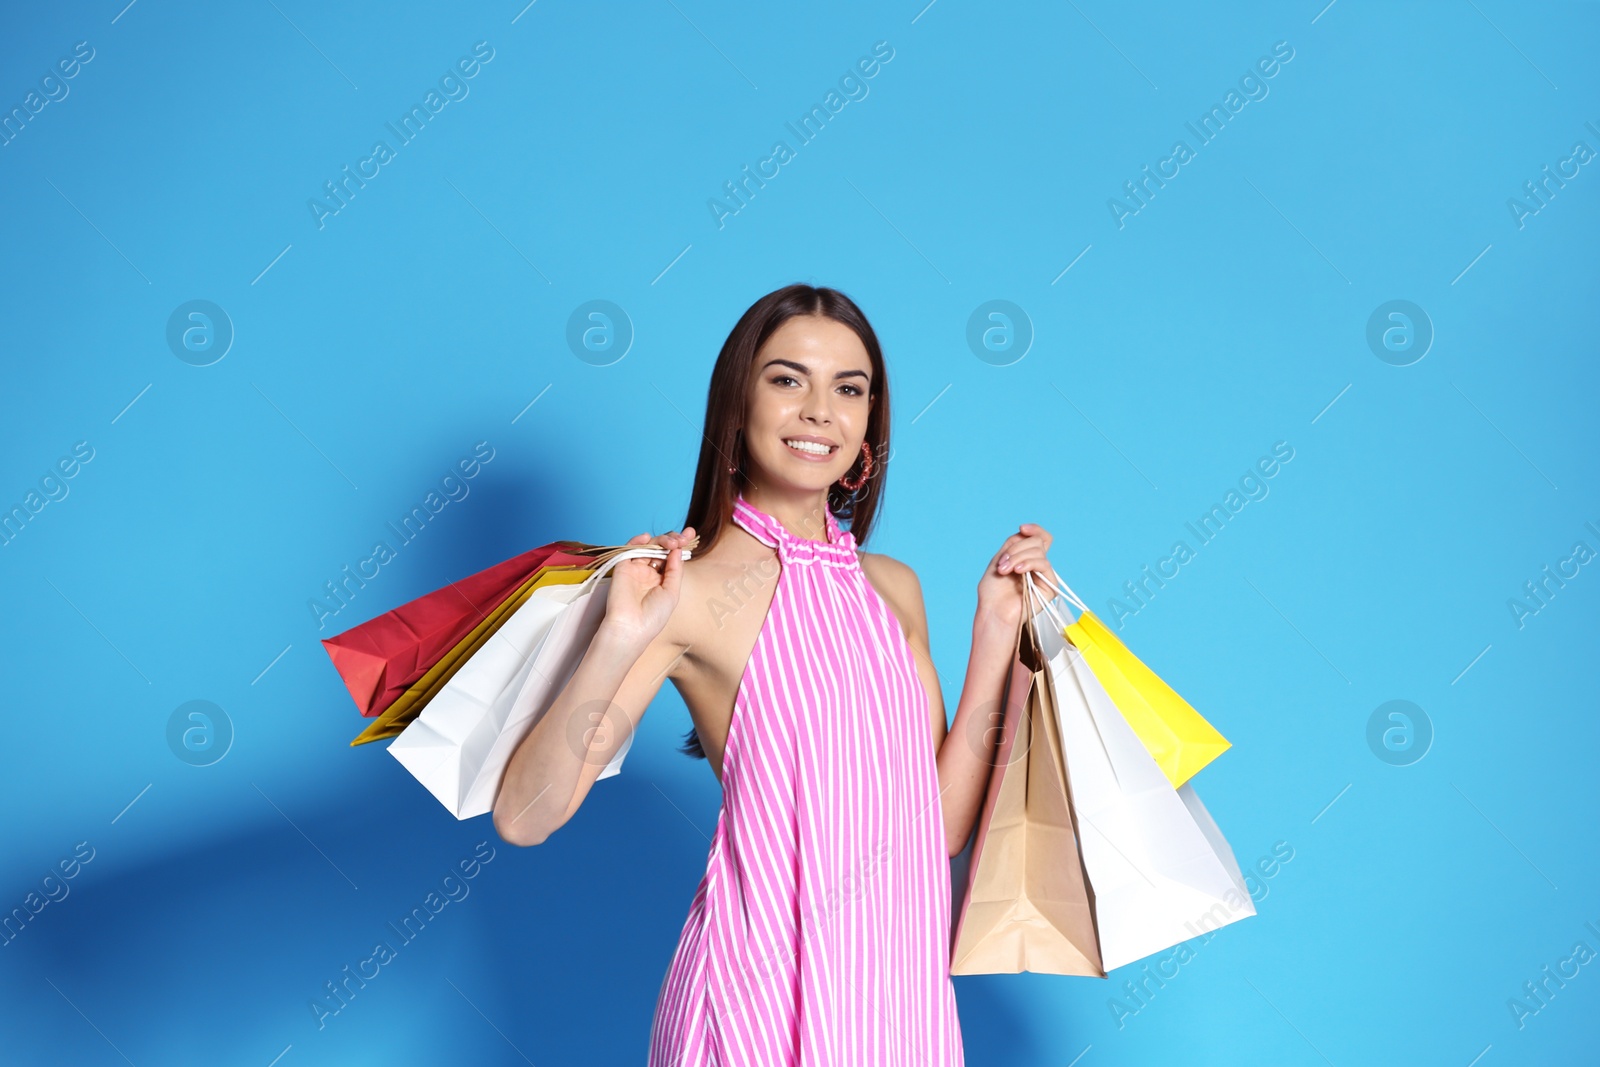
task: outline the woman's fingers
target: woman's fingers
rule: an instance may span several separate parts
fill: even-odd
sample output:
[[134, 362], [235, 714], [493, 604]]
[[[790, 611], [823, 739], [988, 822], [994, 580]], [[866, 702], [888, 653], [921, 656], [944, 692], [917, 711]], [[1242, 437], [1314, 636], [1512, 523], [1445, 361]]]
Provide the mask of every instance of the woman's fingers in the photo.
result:
[[683, 562], [679, 549], [683, 538], [679, 537], [669, 540], [668, 553], [661, 575], [661, 588], [672, 597], [676, 598], [680, 591]]
[[1006, 540], [1005, 545], [1012, 545], [1024, 541], [1041, 540], [1047, 545], [1053, 540], [1052, 535], [1042, 527], [1032, 523], [1025, 523], [1020, 526], [1018, 532], [1011, 534]]
[[1024, 541], [1003, 554], [999, 559], [998, 566], [1000, 573], [1011, 573], [1017, 570], [1017, 566], [1021, 561], [1043, 559], [1046, 554], [1046, 549], [1043, 545], [1036, 542]]
[[628, 543], [648, 543], [658, 545], [666, 550], [665, 559], [648, 559], [643, 561], [654, 571], [664, 576], [673, 562], [681, 563], [681, 549], [693, 538], [693, 527], [687, 527], [682, 531], [671, 531], [652, 537], [647, 534], [640, 534]]
[[661, 545], [666, 546], [668, 537], [672, 542], [672, 547], [680, 549], [693, 538], [693, 527], [687, 527], [680, 531], [670, 531], [656, 539]]
[[991, 559], [991, 566], [998, 566], [1006, 561], [1015, 550], [1023, 539], [1022, 535], [1014, 534], [1007, 538], [1000, 548]]
[[1047, 566], [1048, 561], [1042, 551], [1030, 551], [1008, 558], [999, 568], [1001, 574], [1019, 574], [1029, 571], [1038, 571]]
[[1000, 574], [1016, 573], [1018, 561], [1036, 554], [1041, 556], [1047, 552], [1052, 539], [1050, 534], [1037, 524], [1031, 523], [1024, 523], [1017, 534], [1010, 535], [995, 559], [995, 564]]

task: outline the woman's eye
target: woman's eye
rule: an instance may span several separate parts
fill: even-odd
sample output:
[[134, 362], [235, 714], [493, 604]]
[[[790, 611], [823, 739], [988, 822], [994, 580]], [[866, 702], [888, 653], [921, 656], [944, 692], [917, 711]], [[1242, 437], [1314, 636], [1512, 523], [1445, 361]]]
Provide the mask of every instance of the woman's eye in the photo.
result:
[[[794, 376], [786, 374], [778, 374], [769, 379], [771, 384], [782, 386], [788, 384], [796, 385], [801, 384]], [[865, 395], [859, 386], [846, 384], [840, 386], [847, 396], [856, 397]]]

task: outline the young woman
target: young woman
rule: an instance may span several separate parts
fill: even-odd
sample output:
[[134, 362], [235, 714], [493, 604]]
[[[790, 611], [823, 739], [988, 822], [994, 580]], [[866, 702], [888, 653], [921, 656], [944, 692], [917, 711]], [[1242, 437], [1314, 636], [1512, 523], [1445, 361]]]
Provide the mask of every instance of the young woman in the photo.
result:
[[[629, 560], [614, 568], [603, 624], [573, 676], [512, 758], [494, 809], [495, 828], [509, 843], [537, 845], [570, 819], [613, 754], [638, 723], [665, 677], [681, 692], [694, 723], [684, 751], [707, 758], [724, 796], [706, 867], [658, 998], [649, 1054], [650, 1067], [717, 1065], [953, 1065], [964, 1061], [949, 964], [951, 913], [950, 859], [964, 848], [978, 815], [994, 757], [1003, 685], [1023, 607], [1022, 574], [1048, 570], [1049, 533], [1032, 523], [1005, 539], [978, 581], [971, 656], [955, 719], [948, 729], [917, 576], [905, 563], [859, 550], [881, 505], [890, 432], [888, 384], [878, 338], [857, 306], [839, 291], [794, 284], [757, 300], [729, 334], [712, 373], [703, 442], [684, 530], [630, 540], [666, 547], [666, 561]], [[699, 544], [686, 563], [678, 550], [698, 532]]]

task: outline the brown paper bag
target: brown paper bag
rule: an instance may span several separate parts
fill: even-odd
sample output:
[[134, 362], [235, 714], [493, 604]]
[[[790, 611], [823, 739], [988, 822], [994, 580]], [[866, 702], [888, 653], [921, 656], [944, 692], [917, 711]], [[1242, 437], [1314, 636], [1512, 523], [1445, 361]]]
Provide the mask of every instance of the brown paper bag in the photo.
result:
[[1094, 918], [1092, 894], [1082, 861], [1057, 722], [1049, 693], [1050, 677], [1024, 611], [1006, 686], [1002, 735], [976, 832], [966, 884], [952, 941], [951, 975], [1024, 972], [1104, 977]]

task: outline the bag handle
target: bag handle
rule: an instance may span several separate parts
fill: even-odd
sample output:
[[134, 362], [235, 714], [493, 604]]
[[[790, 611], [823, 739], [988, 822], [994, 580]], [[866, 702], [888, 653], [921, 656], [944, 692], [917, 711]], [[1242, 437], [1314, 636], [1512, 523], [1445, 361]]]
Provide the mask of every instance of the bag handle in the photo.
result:
[[[644, 545], [585, 545], [573, 550], [574, 554], [587, 555], [595, 559], [597, 563], [603, 562], [618, 553], [634, 551], [641, 548], [653, 547], [661, 554], [654, 558], [665, 558], [665, 550], [651, 542]], [[687, 554], [699, 548], [700, 537], [697, 533], [681, 546], [686, 553], [683, 558], [687, 560], [691, 557]]]
[[[1046, 600], [1034, 585], [1032, 572], [1024, 572], [1025, 600], [1030, 601], [1037, 599], [1064, 635], [1068, 625], [1057, 612], [1053, 603], [1053, 598]], [[1036, 610], [1028, 610], [1027, 615], [1030, 619], [1036, 614]]]
[[[619, 546], [609, 555], [603, 558], [586, 581], [593, 582], [604, 576], [617, 564], [625, 560], [637, 558], [650, 558], [666, 560], [668, 551], [660, 545], [647, 544], [636, 546]], [[680, 548], [681, 560], [688, 561], [693, 553], [690, 548]]]
[[[1058, 575], [1052, 578], [1040, 571], [1039, 578], [1045, 585], [1060, 596], [1064, 596], [1067, 600], [1081, 611], [1089, 611], [1087, 605], [1060, 579]], [[1031, 577], [1033, 572], [1025, 572]]]

